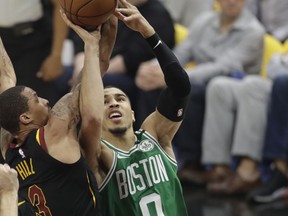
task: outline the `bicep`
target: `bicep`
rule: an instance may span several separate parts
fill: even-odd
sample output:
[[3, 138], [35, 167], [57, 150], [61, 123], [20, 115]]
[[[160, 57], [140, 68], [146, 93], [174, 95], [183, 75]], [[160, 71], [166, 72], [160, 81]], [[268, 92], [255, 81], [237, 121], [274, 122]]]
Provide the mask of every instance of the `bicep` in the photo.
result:
[[79, 91], [76, 90], [72, 92], [74, 93], [69, 93], [65, 95], [55, 104], [50, 113], [49, 121], [48, 122], [48, 126], [50, 126], [51, 131], [54, 131], [54, 133], [59, 134], [66, 134], [73, 130], [74, 131], [80, 121], [79, 102]]
[[172, 139], [173, 139], [181, 124], [181, 122], [175, 122], [170, 120], [164, 116], [156, 110], [156, 111], [146, 118], [141, 127], [142, 129], [147, 131], [148, 132], [157, 140], [164, 150], [169, 149], [171, 149], [172, 145]]

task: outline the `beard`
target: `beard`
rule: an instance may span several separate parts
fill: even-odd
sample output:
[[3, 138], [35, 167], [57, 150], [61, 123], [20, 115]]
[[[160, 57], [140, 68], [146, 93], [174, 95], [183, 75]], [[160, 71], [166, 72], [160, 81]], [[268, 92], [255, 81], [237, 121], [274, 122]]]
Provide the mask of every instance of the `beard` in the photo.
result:
[[109, 129], [109, 132], [116, 136], [120, 136], [124, 134], [125, 134], [128, 129], [127, 127], [121, 127], [117, 128]]

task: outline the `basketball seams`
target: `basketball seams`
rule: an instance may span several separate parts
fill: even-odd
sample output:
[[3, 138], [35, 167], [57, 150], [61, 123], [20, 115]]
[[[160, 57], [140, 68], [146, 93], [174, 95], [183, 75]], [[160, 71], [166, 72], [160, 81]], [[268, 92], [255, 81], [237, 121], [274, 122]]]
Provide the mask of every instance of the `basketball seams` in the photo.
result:
[[[83, 24], [85, 23], [81, 22], [82, 21], [78, 18], [82, 16], [78, 16], [80, 15], [78, 14], [80, 10], [90, 3], [90, 2], [94, 0], [89, 0], [91, 1], [88, 1], [82, 5], [78, 7], [78, 10], [76, 11], [75, 18], [79, 23]], [[71, 12], [70, 15], [72, 14]]]
[[[73, 24], [79, 25], [83, 27], [95, 27], [100, 24], [105, 22], [113, 13], [114, 9], [117, 7], [118, 1], [119, 0], [57, 0], [59, 1], [61, 5], [63, 10], [67, 16], [68, 19], [71, 20]], [[107, 1], [108, 2], [103, 2], [103, 1]]]
[[[97, 15], [91, 16], [86, 16], [78, 14], [79, 11], [85, 6], [91, 2], [95, 0], [90, 0], [90, 1], [81, 6], [77, 11], [75, 15], [75, 13], [72, 13], [70, 12], [72, 7], [70, 7], [70, 11], [68, 11], [66, 10], [65, 12], [76, 17], [78, 16], [82, 18], [89, 18], [98, 17], [106, 14], [111, 12], [116, 7], [117, 3], [117, 1], [113, 1], [115, 2], [115, 5], [114, 5], [108, 10], [103, 13]], [[73, 0], [71, 2], [72, 4]]]
[[[111, 12], [116, 7], [117, 3], [117, 1], [115, 0], [114, 1], [115, 4], [110, 8], [106, 11], [102, 13], [95, 16], [83, 16], [79, 14], [77, 14], [77, 16], [84, 17], [96, 17], [104, 15]], [[87, 1], [87, 5], [91, 3], [91, 2], [98, 1], [96, 0], [92, 0], [88, 2]], [[84, 7], [80, 7], [78, 11], [79, 11]]]
[[[78, 7], [78, 10], [76, 12], [75, 16], [82, 16], [78, 14], [79, 12], [80, 11], [82, 11], [80, 10], [86, 6], [86, 5], [91, 4], [89, 3], [94, 1], [95, 0], [92, 0], [88, 1], [82, 5]], [[70, 11], [71, 11], [71, 10], [70, 9]]]

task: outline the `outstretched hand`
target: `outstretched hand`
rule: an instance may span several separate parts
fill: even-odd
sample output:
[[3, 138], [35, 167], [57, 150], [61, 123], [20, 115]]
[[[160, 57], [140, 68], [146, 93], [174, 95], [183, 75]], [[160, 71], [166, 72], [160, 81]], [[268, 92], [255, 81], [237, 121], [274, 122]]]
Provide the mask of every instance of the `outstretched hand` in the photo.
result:
[[114, 13], [117, 17], [117, 18], [121, 20], [131, 29], [138, 32], [145, 38], [152, 36], [155, 32], [153, 28], [149, 23], [142, 15], [136, 7], [125, 0], [119, 0], [120, 4], [121, 2], [122, 7], [118, 8], [115, 9], [115, 13]]
[[101, 37], [100, 30], [101, 30], [101, 26], [98, 26], [95, 31], [89, 32], [87, 31], [83, 28], [79, 26], [72, 23], [67, 17], [65, 13], [61, 10], [60, 11], [61, 15], [65, 23], [76, 32], [83, 41], [85, 43], [92, 43], [97, 42], [97, 45]]

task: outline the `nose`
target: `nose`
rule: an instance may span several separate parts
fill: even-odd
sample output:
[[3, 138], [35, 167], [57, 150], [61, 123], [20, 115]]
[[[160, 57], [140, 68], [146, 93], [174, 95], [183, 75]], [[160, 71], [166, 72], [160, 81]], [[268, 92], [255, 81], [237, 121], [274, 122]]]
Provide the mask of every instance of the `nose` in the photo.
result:
[[119, 104], [117, 103], [111, 103], [109, 106], [110, 108], [119, 107]]
[[114, 99], [113, 99], [110, 104], [109, 107], [112, 108], [119, 107], [119, 106], [118, 102]]

